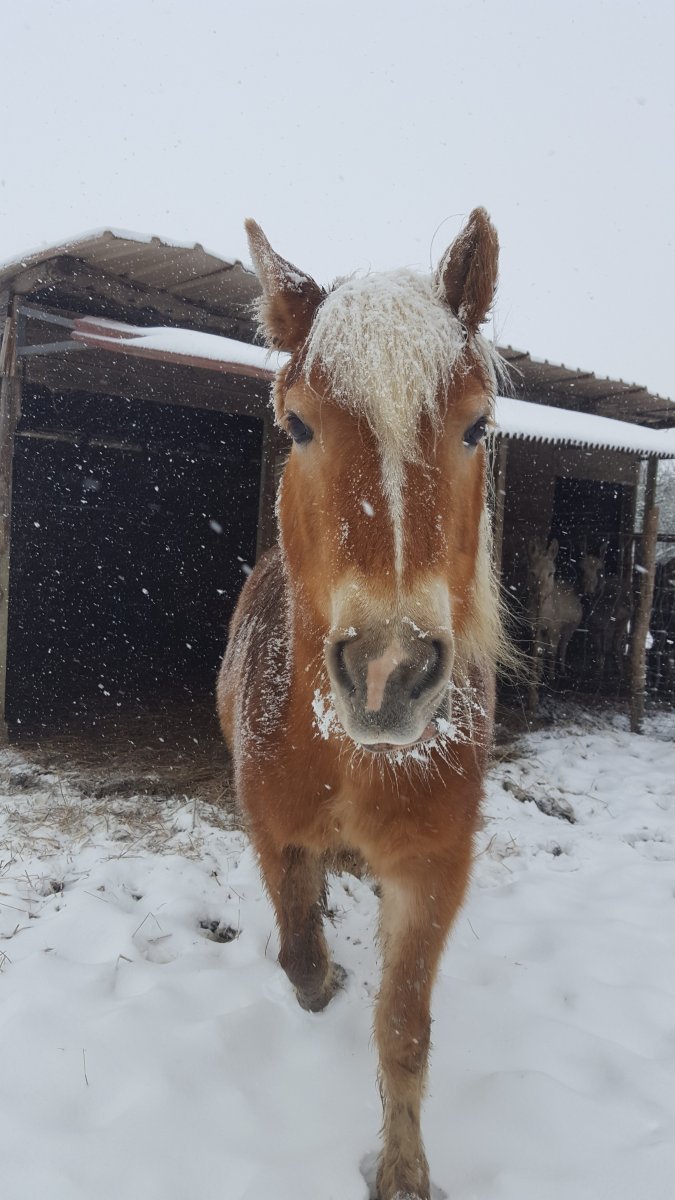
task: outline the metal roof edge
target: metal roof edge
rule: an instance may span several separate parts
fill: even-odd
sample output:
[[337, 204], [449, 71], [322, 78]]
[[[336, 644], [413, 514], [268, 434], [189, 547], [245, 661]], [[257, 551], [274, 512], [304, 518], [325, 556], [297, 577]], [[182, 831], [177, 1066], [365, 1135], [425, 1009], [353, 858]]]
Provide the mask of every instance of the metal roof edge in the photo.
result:
[[[525, 441], [544, 444], [554, 444], [570, 445], [591, 450], [606, 450], [614, 452], [627, 454], [637, 458], [656, 458], [664, 460], [675, 460], [675, 450], [637, 449], [609, 442], [594, 442], [566, 435], [558, 436], [519, 432], [511, 432], [495, 426], [492, 435], [495, 439]], [[625, 422], [633, 428], [649, 428], [642, 426], [638, 426], [632, 423]]]
[[102, 242], [108, 237], [121, 241], [126, 240], [136, 244], [188, 251], [198, 251], [223, 264], [224, 268], [241, 267], [247, 274], [256, 275], [252, 266], [235, 257], [224, 257], [221, 253], [211, 250], [198, 242], [184, 242], [159, 235], [148, 234], [108, 226], [86, 231], [81, 234], [49, 246], [29, 250], [17, 257], [0, 263], [0, 281], [18, 276], [24, 271], [52, 259], [70, 255], [77, 258], [77, 251], [84, 252], [87, 248]]

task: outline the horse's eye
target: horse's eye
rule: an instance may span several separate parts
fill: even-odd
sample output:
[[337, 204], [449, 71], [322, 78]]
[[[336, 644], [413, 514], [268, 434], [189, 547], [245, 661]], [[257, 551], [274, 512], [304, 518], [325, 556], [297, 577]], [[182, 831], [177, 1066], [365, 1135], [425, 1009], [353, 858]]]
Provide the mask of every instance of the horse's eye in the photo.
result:
[[288, 432], [296, 444], [302, 444], [311, 441], [313, 437], [313, 431], [293, 412], [286, 413], [286, 427]]
[[484, 416], [476, 421], [470, 428], [465, 431], [463, 439], [463, 443], [468, 447], [476, 447], [483, 439], [487, 433], [488, 418]]

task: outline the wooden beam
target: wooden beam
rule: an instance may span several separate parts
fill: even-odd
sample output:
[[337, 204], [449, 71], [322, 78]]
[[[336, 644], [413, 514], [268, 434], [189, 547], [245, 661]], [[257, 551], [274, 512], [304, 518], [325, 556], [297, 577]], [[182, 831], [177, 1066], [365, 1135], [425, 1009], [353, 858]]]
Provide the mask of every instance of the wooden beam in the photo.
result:
[[494, 568], [497, 579], [501, 582], [503, 537], [508, 447], [508, 439], [503, 437], [498, 440], [496, 457], [494, 465], [494, 502], [493, 525], [493, 556]]
[[21, 385], [16, 370], [15, 345], [16, 317], [16, 302], [13, 301], [5, 323], [0, 351], [0, 365], [2, 372], [0, 379], [0, 740], [7, 741], [6, 708], [7, 664], [11, 537], [12, 480], [14, 436], [20, 413]]
[[278, 474], [277, 469], [280, 456], [283, 452], [282, 436], [274, 421], [271, 410], [266, 417], [264, 425], [259, 500], [257, 541], [256, 546], [256, 562], [262, 554], [277, 541], [277, 526], [275, 510]]
[[630, 723], [632, 732], [641, 733], [644, 718], [646, 685], [646, 644], [653, 600], [656, 564], [656, 547], [658, 532], [659, 510], [655, 505], [658, 461], [653, 458], [648, 460], [642, 540], [642, 554], [641, 573], [638, 603], [633, 623], [630, 651], [631, 702], [630, 709]]
[[[254, 378], [269, 386], [273, 379], [275, 373], [266, 367], [238, 362], [232, 360], [210, 359], [196, 355], [146, 347], [140, 337], [137, 341], [121, 341], [124, 336], [123, 331], [112, 331], [107, 334], [102, 330], [100, 334], [81, 331], [77, 323], [72, 335], [73, 345], [99, 349], [151, 360], [155, 362], [161, 361], [174, 365], [181, 365], [218, 374], [223, 374]], [[44, 349], [41, 347], [32, 347], [26, 351], [27, 355]]]
[[20, 360], [25, 382], [45, 387], [57, 394], [69, 391], [87, 392], [93, 395], [117, 395], [137, 400], [180, 405], [224, 412], [241, 413], [263, 419], [269, 412], [269, 386], [265, 381], [254, 378], [196, 369], [180, 363], [167, 362], [114, 352], [92, 350], [81, 353], [59, 353], [33, 356]]

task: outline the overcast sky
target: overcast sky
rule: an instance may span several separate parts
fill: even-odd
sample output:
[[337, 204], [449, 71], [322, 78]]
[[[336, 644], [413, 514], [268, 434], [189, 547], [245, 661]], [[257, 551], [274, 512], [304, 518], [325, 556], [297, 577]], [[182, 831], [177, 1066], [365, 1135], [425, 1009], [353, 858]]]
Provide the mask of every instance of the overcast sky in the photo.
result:
[[324, 282], [357, 267], [428, 266], [436, 261], [472, 207], [484, 203], [498, 226], [502, 247], [501, 280], [495, 320], [498, 339], [548, 359], [643, 383], [675, 399], [675, 6], [671, 0], [445, 0], [372, 0], [184, 0], [114, 0], [34, 0], [2, 5], [4, 115], [0, 135], [0, 261], [103, 225], [195, 241], [227, 256], [246, 257], [242, 218], [255, 215], [279, 251]]

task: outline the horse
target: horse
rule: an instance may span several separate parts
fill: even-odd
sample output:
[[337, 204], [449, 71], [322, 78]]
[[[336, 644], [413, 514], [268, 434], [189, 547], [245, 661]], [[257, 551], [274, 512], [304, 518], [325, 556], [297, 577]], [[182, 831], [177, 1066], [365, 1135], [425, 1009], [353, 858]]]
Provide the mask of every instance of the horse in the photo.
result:
[[560, 543], [554, 538], [547, 546], [547, 539], [534, 536], [529, 538], [527, 546], [528, 566], [528, 596], [529, 616], [533, 634], [533, 658], [529, 697], [529, 705], [532, 710], [537, 708], [539, 687], [544, 660], [548, 659], [549, 678], [554, 681], [556, 672], [556, 665], [559, 661], [561, 674], [565, 673], [567, 652], [570, 640], [581, 623], [583, 614], [581, 602], [572, 584], [555, 578], [555, 563]]
[[377, 1168], [378, 1200], [429, 1200], [431, 1184], [419, 1123], [430, 1045], [430, 1000], [441, 952], [467, 890], [491, 736], [496, 664], [508, 653], [492, 566], [486, 440], [502, 365], [498, 352], [479, 332], [494, 298], [498, 263], [498, 236], [484, 209], [475, 209], [431, 276], [406, 269], [346, 277], [326, 290], [275, 251], [256, 222], [246, 222], [252, 260], [262, 288], [258, 317], [268, 345], [289, 355], [274, 380], [275, 420], [292, 442], [277, 496], [278, 544], [264, 555], [246, 581], [233, 616], [217, 689], [218, 717], [233, 760], [233, 782], [278, 924], [279, 960], [303, 1009], [319, 1013], [346, 982], [344, 970], [330, 958], [323, 930], [327, 868], [349, 855], [365, 865], [380, 894], [379, 941], [382, 971], [374, 1021], [383, 1109], [382, 1145]]
[[633, 609], [631, 593], [619, 575], [606, 575], [606, 557], [608, 542], [603, 540], [596, 555], [584, 549], [580, 559], [580, 568], [586, 627], [591, 641], [594, 668], [601, 683], [605, 675], [608, 660], [612, 660], [617, 677], [621, 679], [625, 671], [626, 652]]

